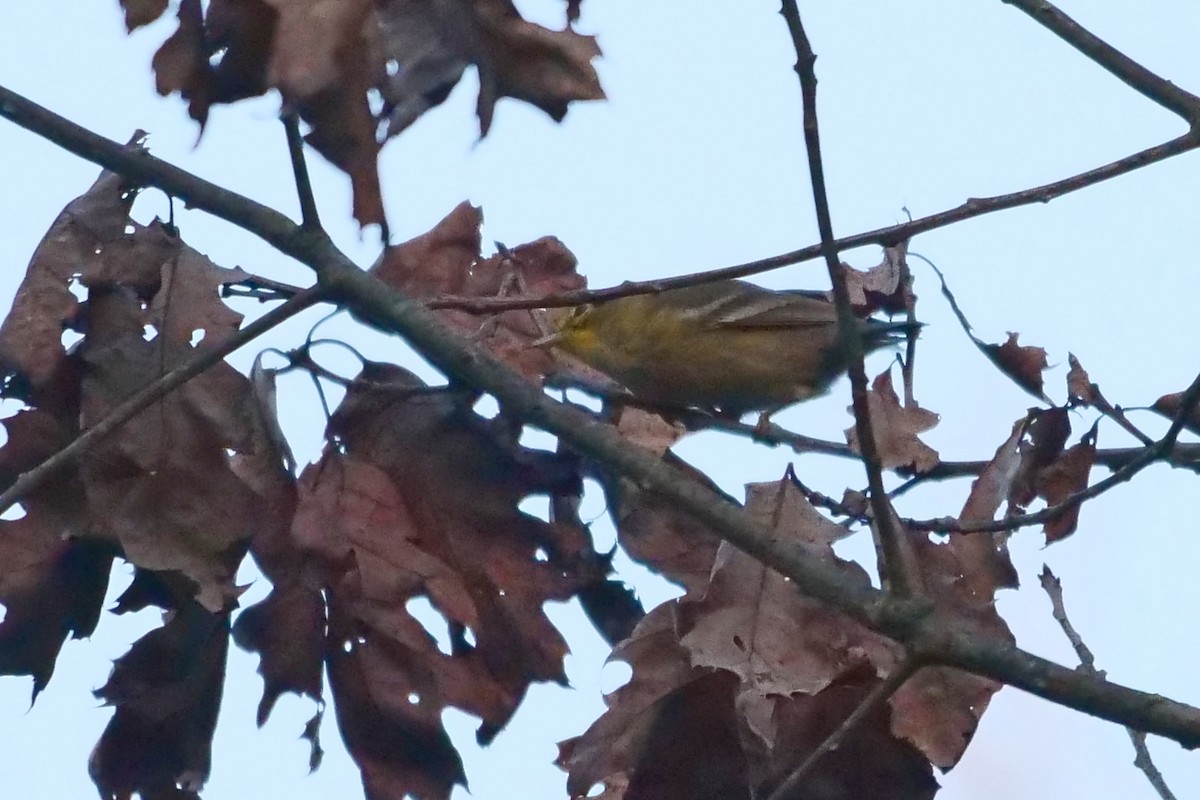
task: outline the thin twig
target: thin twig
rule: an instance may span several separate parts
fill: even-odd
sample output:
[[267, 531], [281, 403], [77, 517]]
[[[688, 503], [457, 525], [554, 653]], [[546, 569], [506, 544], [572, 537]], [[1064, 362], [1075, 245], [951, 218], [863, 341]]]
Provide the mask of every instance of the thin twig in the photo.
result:
[[285, 129], [290, 159], [301, 209], [302, 228], [320, 229], [321, 225], [318, 211], [304, 154], [304, 141], [299, 129], [299, 116], [294, 112], [287, 112], [281, 117]]
[[[1143, 150], [1094, 169], [1037, 187], [985, 198], [972, 198], [954, 208], [906, 222], [836, 239], [833, 244], [839, 252], [870, 245], [891, 246], [917, 235], [980, 216], [1036, 203], [1046, 203], [1056, 198], [1125, 174], [1200, 147], [1200, 130]], [[814, 244], [782, 254], [726, 267], [640, 282], [626, 282], [614, 287], [556, 293], [537, 297], [488, 297], [444, 296], [428, 301], [429, 309], [451, 308], [474, 313], [489, 313], [508, 310], [572, 306], [639, 294], [647, 294], [721, 280], [747, 277], [820, 258], [821, 244]]]
[[301, 292], [238, 331], [226, 340], [200, 350], [187, 361], [151, 382], [122, 402], [106, 416], [37, 466], [23, 473], [0, 496], [0, 514], [45, 483], [57, 471], [85, 454], [93, 447], [151, 405], [221, 361], [228, 355], [259, 336], [324, 299], [320, 289], [313, 287]]
[[[1043, 571], [1039, 577], [1041, 586], [1050, 598], [1053, 618], [1057, 621], [1079, 658], [1082, 670], [1101, 679], [1106, 677], [1104, 672], [1096, 668], [1094, 656], [1067, 616], [1061, 580], [1049, 569], [1048, 565], [1043, 565]], [[1146, 743], [1146, 733], [1127, 727], [1126, 731], [1130, 738], [1135, 751], [1135, 764], [1145, 775], [1152, 786], [1163, 800], [1176, 800], [1175, 796], [1167, 785], [1163, 776], [1154, 763]]]
[[921, 665], [917, 659], [908, 657], [895, 667], [887, 677], [874, 687], [844, 721], [819, 744], [805, 759], [769, 796], [766, 800], [784, 800], [797, 795], [798, 790], [824, 756], [838, 747], [873, 713], [894, 694], [920, 669]]
[[1169, 738], [1189, 747], [1200, 747], [1200, 708], [1083, 674], [1004, 643], [924, 601], [898, 600], [857, 582], [793, 542], [778, 538], [744, 513], [659, 458], [628, 443], [612, 427], [555, 400], [487, 352], [466, 343], [423, 306], [359, 268], [322, 233], [302, 229], [280, 213], [143, 152], [136, 152], [87, 130], [1, 87], [0, 114], [69, 151], [144, 185], [156, 187], [253, 234], [314, 270], [333, 301], [343, 302], [353, 313], [401, 334], [446, 376], [494, 395], [507, 413], [560, 437], [583, 456], [601, 461], [619, 474], [671, 502], [750, 555], [793, 581], [798, 590], [910, 649], [930, 665], [954, 667], [1001, 682], [1078, 711]]
[[916, 588], [909, 559], [884, 487], [881, 462], [871, 420], [864, 348], [858, 332], [859, 322], [852, 307], [845, 272], [841, 265], [835, 243], [823, 169], [816, 106], [817, 81], [814, 68], [816, 58], [803, 26], [795, 0], [783, 0], [781, 12], [787, 23], [797, 56], [796, 71], [800, 79], [803, 110], [803, 128], [816, 214], [824, 258], [832, 285], [834, 301], [838, 311], [839, 337], [838, 346], [847, 358], [857, 436], [869, 485], [869, 499], [874, 518], [881, 577], [890, 591], [901, 597], [912, 595]]
[[1163, 460], [1172, 450], [1190, 415], [1200, 402], [1200, 375], [1197, 376], [1181, 398], [1180, 407], [1169, 429], [1159, 441], [1141, 449], [1139, 454], [1107, 478], [1070, 495], [1061, 502], [1035, 513], [1010, 516], [997, 521], [963, 524], [951, 518], [905, 522], [911, 529], [939, 533], [983, 533], [1007, 531], [1022, 527], [1053, 521], [1083, 503], [1132, 478], [1152, 463]]
[[1200, 125], [1200, 98], [1152, 72], [1093, 34], [1046, 0], [1002, 0], [1007, 4], [1015, 6], [1134, 90], [1166, 109], [1181, 117], [1193, 127]]

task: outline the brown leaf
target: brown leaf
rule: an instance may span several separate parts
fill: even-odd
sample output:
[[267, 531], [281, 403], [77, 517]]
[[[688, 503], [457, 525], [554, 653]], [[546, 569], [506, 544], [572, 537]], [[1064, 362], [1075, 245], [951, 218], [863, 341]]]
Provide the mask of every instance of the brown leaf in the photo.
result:
[[[340, 726], [372, 796], [399, 796], [406, 792], [443, 798], [461, 777], [461, 767], [441, 725], [442, 710], [453, 705], [483, 720], [477, 736], [486, 743], [507, 723], [532, 681], [564, 681], [565, 642], [542, 610], [547, 601], [569, 599], [583, 582], [553, 526], [519, 511], [518, 503], [531, 492], [579, 491], [579, 477], [556, 468], [557, 456], [518, 448], [503, 430], [502, 420], [484, 421], [459, 405], [453, 393], [424, 391], [410, 374], [389, 365], [368, 365], [363, 374], [369, 388], [352, 388], [331, 422], [330, 435], [339, 443], [302, 474], [300, 500], [292, 532], [293, 547], [306, 558], [297, 574], [331, 598], [329, 665]], [[425, 597], [446, 620], [453, 640], [447, 655], [406, 608], [409, 600]]]
[[[630, 557], [670, 580], [683, 586], [689, 595], [701, 592], [708, 582], [721, 539], [717, 534], [671, 502], [608, 473], [602, 473], [599, 477], [604, 488], [607, 506], [617, 529], [618, 542]], [[664, 456], [665, 461], [693, 478], [716, 497], [720, 496], [719, 489], [703, 474], [668, 451]]]
[[[933, 468], [940, 460], [938, 453], [920, 440], [917, 435], [936, 426], [940, 418], [937, 414], [915, 405], [901, 406], [888, 371], [880, 374], [874, 381], [868, 395], [871, 423], [882, 468], [889, 469], [908, 468], [919, 474]], [[860, 452], [857, 426], [846, 429], [848, 443], [854, 452]]]
[[367, 798], [400, 798], [408, 796], [430, 800], [449, 797], [455, 785], [467, 785], [461, 760], [441, 723], [444, 699], [434, 687], [437, 681], [425, 673], [433, 666], [414, 654], [406, 641], [379, 635], [380, 631], [364, 626], [350, 614], [338, 612], [336, 603], [331, 610], [327, 663], [339, 727], [346, 746], [361, 770], [364, 790]]
[[122, 238], [134, 194], [119, 175], [105, 171], [87, 192], [67, 205], [52, 225], [32, 257], [11, 309], [0, 328], [0, 355], [7, 369], [19, 372], [35, 388], [46, 383], [67, 357], [61, 341], [62, 330], [74, 322], [79, 306], [69, 287], [76, 276], [88, 284], [106, 271], [106, 246]]
[[287, 583], [276, 583], [268, 597], [239, 614], [232, 631], [235, 643], [242, 648], [261, 655], [259, 671], [263, 678], [263, 693], [257, 712], [256, 722], [260, 727], [265, 723], [279, 697], [285, 692], [306, 695], [319, 702], [323, 699], [322, 669], [325, 646], [325, 605], [319, 591], [294, 581]]
[[211, 745], [221, 700], [228, 643], [228, 616], [211, 613], [189, 602], [173, 613], [164, 626], [145, 635], [123, 656], [117, 660], [107, 683], [94, 694], [116, 709], [89, 760], [89, 773], [103, 797], [128, 797], [137, 791], [143, 797], [198, 797], [211, 767]]
[[[806, 800], [817, 797], [829, 800], [858, 800], [862, 798], [887, 798], [891, 800], [927, 800], [935, 795], [938, 785], [929, 762], [915, 747], [890, 733], [892, 710], [884, 703], [851, 731], [832, 752], [827, 753], [792, 794], [786, 795], [791, 800]], [[775, 737], [770, 750], [772, 761], [762, 794], [776, 787], [855, 710], [879, 680], [869, 666], [861, 665], [838, 677], [836, 681], [816, 695], [799, 694], [777, 699], [773, 702], [771, 721]]]
[[1102, 397], [1096, 384], [1092, 383], [1088, 374], [1074, 355], [1069, 353], [1068, 358], [1070, 367], [1067, 378], [1068, 397], [1070, 401], [1088, 406], [1095, 405], [1098, 399]]
[[637, 628], [631, 638], [614, 649], [612, 658], [628, 662], [633, 669], [633, 678], [606, 698], [608, 709], [582, 736], [561, 743], [557, 764], [569, 773], [567, 788], [571, 798], [585, 797], [593, 785], [603, 782], [613, 797], [636, 798], [748, 798], [745, 760], [741, 754], [734, 711], [734, 695], [738, 681], [733, 673], [693, 668], [674, 631], [674, 606], [666, 603], [652, 611]]
[[413, 123], [426, 110], [444, 101], [467, 65], [475, 64], [481, 80], [477, 108], [482, 136], [488, 134], [495, 105], [501, 97], [510, 96], [536, 105], [557, 121], [562, 119], [571, 100], [599, 100], [605, 97], [591, 61], [601, 54], [594, 37], [581, 35], [570, 29], [554, 31], [524, 20], [510, 0], [468, 0], [458, 3], [431, 6], [409, 0], [388, 0], [377, 12], [374, 47], [381, 91], [385, 100], [383, 116], [389, 120], [388, 137], [395, 135]]
[[1042, 373], [1048, 366], [1046, 350], [1040, 347], [1018, 345], [1018, 333], [1009, 332], [1009, 338], [1001, 345], [977, 342], [982, 350], [997, 367], [1019, 386], [1036, 397], [1045, 400], [1044, 385]]
[[[250, 418], [248, 380], [226, 364], [219, 363], [129, 422], [97, 446], [79, 466], [87, 493], [89, 522], [87, 532], [118, 544], [126, 557], [141, 567], [154, 570], [178, 570], [196, 582], [200, 600], [211, 609], [218, 609], [237, 595], [232, 581], [253, 532], [263, 523], [264, 507], [253, 490], [234, 471], [227, 451], [252, 452], [256, 446]], [[188, 357], [192, 348], [173, 344], [164, 335], [147, 342], [142, 335], [142, 314], [137, 300], [125, 291], [92, 291], [87, 308], [88, 335], [81, 350], [87, 367], [83, 387], [82, 424], [89, 428], [142, 386]]]
[[[1161, 396], [1149, 408], [1172, 422], [1182, 412], [1182, 402], [1185, 392], [1180, 392]], [[1193, 433], [1200, 434], [1200, 408], [1193, 408], [1190, 412], [1185, 423], [1185, 428]]]
[[[1015, 422], [1009, 437], [998, 447], [994, 456], [972, 483], [971, 491], [959, 516], [959, 521], [965, 524], [993, 521], [1002, 504], [1007, 500], [1021, 463], [1021, 443], [1032, 419], [1028, 416]], [[949, 543], [963, 566], [964, 576], [977, 594], [986, 595], [1000, 588], [1018, 588], [1019, 579], [1008, 552], [1008, 532], [952, 535]]]
[[[891, 699], [893, 733], [911, 742], [935, 765], [944, 770], [951, 768], [960, 759], [993, 695], [1001, 686], [996, 682], [952, 669], [940, 667], [925, 667], [909, 680]], [[1014, 638], [994, 607], [994, 591], [973, 577], [970, 565], [965, 566], [956, 547], [931, 541], [926, 534], [908, 531], [901, 526], [900, 530], [908, 535], [920, 569], [919, 576], [922, 593], [936, 602], [941, 610], [1000, 641], [1012, 643]]]
[[[1038, 490], [1049, 506], [1057, 505], [1072, 495], [1087, 488], [1090, 471], [1095, 459], [1097, 424], [1089, 432], [1085, 433], [1080, 442], [1062, 453], [1055, 461], [1038, 474]], [[1044, 529], [1047, 544], [1058, 541], [1070, 535], [1076, 530], [1081, 506], [1077, 505], [1057, 518], [1046, 523]]]
[[687, 431], [682, 424], [669, 422], [659, 415], [633, 407], [623, 407], [614, 412], [618, 415], [616, 424], [617, 430], [625, 440], [659, 456], [665, 455], [671, 447], [686, 435]]
[[29, 675], [33, 677], [32, 695], [35, 700], [51, 678], [60, 649], [67, 637], [78, 638], [90, 637], [94, 631], [102, 607], [112, 560], [112, 550], [102, 545], [65, 538], [62, 523], [52, 514], [31, 508], [22, 519], [0, 522], [0, 601], [6, 611], [0, 625], [0, 675]]
[[[713, 568], [711, 581], [702, 598], [680, 604], [678, 630], [681, 644], [689, 650], [693, 665], [723, 668], [741, 676], [743, 690], [763, 695], [816, 694], [849, 668], [868, 657], [883, 665], [892, 664], [893, 652], [876, 636], [825, 605], [800, 593], [790, 581], [727, 543], [722, 543]], [[820, 515], [789, 476], [780, 481], [747, 486], [747, 513], [780, 537], [800, 544], [809, 554], [837, 567], [845, 580], [865, 588], [871, 584], [868, 575], [859, 565], [836, 558], [831, 545], [848, 532]]]
[[858, 314], [865, 316], [881, 311], [894, 314], [906, 312], [915, 304], [916, 298], [912, 290], [912, 280], [906, 260], [909, 241], [905, 240], [897, 245], [883, 247], [883, 258], [880, 264], [866, 271], [860, 271], [843, 263], [842, 268], [851, 302]]
[[[576, 257], [555, 237], [546, 237], [485, 259], [479, 258], [481, 210], [463, 202], [427, 233], [388, 250], [383, 259], [372, 268], [373, 275], [416, 298], [433, 298], [447, 294], [471, 297], [500, 297], [511, 294], [534, 296], [583, 288], [587, 282], [578, 274]], [[441, 309], [436, 312], [442, 321], [461, 332], [518, 371], [537, 381], [556, 369], [555, 356], [549, 349], [528, 347], [547, 331], [538, 322], [539, 311], [517, 310], [488, 315], [478, 315], [452, 309]]]
[[168, 0], [121, 0], [121, 4], [124, 9], [126, 27], [129, 32], [155, 21], [165, 12], [168, 5]]
[[1055, 407], [1048, 409], [1029, 409], [1028, 436], [1019, 444], [1020, 462], [1010, 486], [1008, 501], [1014, 512], [1023, 513], [1026, 508], [1038, 495], [1037, 483], [1039, 472], [1055, 461], [1061, 453], [1071, 432], [1069, 415], [1066, 408]]

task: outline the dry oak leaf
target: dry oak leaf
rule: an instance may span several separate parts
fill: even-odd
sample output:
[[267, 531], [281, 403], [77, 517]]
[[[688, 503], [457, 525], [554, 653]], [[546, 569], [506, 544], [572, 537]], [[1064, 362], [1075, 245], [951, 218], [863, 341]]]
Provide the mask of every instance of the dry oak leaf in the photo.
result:
[[561, 743], [557, 764], [568, 772], [567, 790], [571, 798], [584, 798], [595, 784], [603, 783], [610, 796], [631, 800], [699, 798], [749, 800], [746, 765], [739, 739], [734, 703], [738, 677], [726, 671], [693, 668], [675, 632], [675, 605], [667, 602], [650, 612], [627, 640], [616, 647], [611, 657], [628, 663], [634, 671], [630, 681], [605, 698], [608, 710], [582, 735]]
[[[910, 469], [919, 474], [933, 468], [940, 460], [938, 453], [919, 439], [919, 434], [932, 429], [939, 422], [939, 415], [915, 404], [907, 407], [901, 406], [888, 371], [877, 376], [868, 395], [870, 416], [881, 466], [887, 469]], [[861, 452], [856, 425], [846, 430], [847, 440], [852, 450], [857, 453]]]
[[168, 0], [121, 0], [121, 4], [124, 10], [126, 27], [129, 32], [155, 21], [167, 10]]
[[[427, 110], [445, 100], [469, 64], [477, 67], [481, 83], [477, 109], [482, 134], [488, 133], [497, 99], [508, 95], [532, 103], [560, 121], [571, 101], [604, 98], [592, 61], [600, 52], [594, 38], [569, 29], [555, 31], [524, 20], [510, 0], [214, 0], [203, 10], [200, 0], [181, 0], [178, 29], [154, 55], [157, 89], [163, 96], [177, 90], [189, 103], [189, 114], [203, 126], [212, 106], [278, 89], [287, 105], [313, 127], [306, 140], [352, 178], [354, 214], [362, 225], [385, 222], [377, 165], [380, 123], [386, 122], [383, 139], [399, 134]], [[368, 102], [373, 91], [384, 101], [376, 115]]]
[[[690, 596], [701, 593], [708, 582], [722, 540], [716, 533], [672, 502], [650, 492], [643, 491], [631, 482], [609, 472], [601, 472], [598, 477], [604, 489], [606, 503], [617, 530], [618, 542], [629, 557], [683, 587]], [[666, 463], [690, 476], [718, 499], [724, 497], [717, 486], [705, 475], [667, 450], [663, 457]]]
[[[1079, 443], [1066, 450], [1051, 464], [1039, 472], [1037, 480], [1038, 490], [1049, 506], [1057, 505], [1072, 495], [1087, 488], [1091, 468], [1095, 460], [1098, 421], [1090, 431], [1084, 434]], [[1072, 508], [1046, 523], [1043, 529], [1048, 544], [1058, 541], [1072, 534], [1077, 528], [1081, 505], [1077, 504]]]
[[1027, 435], [1019, 442], [1020, 462], [1010, 485], [1008, 499], [1011, 509], [1023, 513], [1025, 509], [1038, 495], [1037, 481], [1039, 472], [1054, 462], [1062, 452], [1071, 432], [1069, 412], [1065, 407], [1054, 407], [1047, 409], [1029, 409]]
[[89, 773], [103, 797], [128, 798], [136, 792], [145, 798], [197, 798], [210, 772], [212, 742], [222, 695], [229, 636], [228, 614], [213, 614], [194, 603], [186, 603], [171, 614], [163, 627], [150, 631], [117, 660], [106, 684], [94, 694], [116, 710], [89, 758]]
[[481, 136], [489, 132], [496, 102], [507, 95], [538, 106], [556, 121], [563, 119], [571, 100], [599, 100], [605, 97], [592, 61], [601, 54], [594, 37], [579, 34], [569, 28], [555, 31], [524, 20], [511, 0], [436, 0], [427, 3], [414, 0], [392, 0], [378, 6], [374, 60], [388, 69], [381, 71], [378, 86], [386, 102], [381, 117], [389, 118], [388, 137], [405, 129], [427, 109], [444, 101], [469, 64], [474, 64], [479, 72], [480, 87], [477, 105]]
[[[843, 673], [868, 659], [886, 669], [893, 663], [894, 653], [879, 637], [829, 607], [802, 594], [790, 580], [725, 542], [721, 544], [704, 597], [679, 603], [678, 630], [681, 645], [687, 648], [693, 665], [726, 669], [741, 677], [741, 691], [765, 695], [816, 694]], [[797, 543], [813, 556], [837, 567], [845, 582], [867, 589], [870, 578], [858, 564], [836, 558], [831, 545], [849, 532], [824, 517], [811, 505], [790, 475], [779, 481], [748, 485], [746, 512], [778, 536]]]
[[33, 679], [32, 695], [35, 700], [52, 676], [60, 649], [68, 636], [79, 639], [91, 636], [99, 619], [112, 562], [112, 549], [99, 543], [68, 539], [58, 514], [31, 507], [23, 518], [16, 520], [0, 520], [0, 599], [5, 611], [0, 627], [0, 675], [30, 675]]
[[1048, 366], [1046, 349], [1040, 347], [1018, 345], [1018, 333], [1009, 332], [1007, 341], [999, 345], [976, 341], [980, 348], [999, 369], [1023, 389], [1040, 399], [1046, 400], [1042, 373]]
[[[891, 723], [894, 712], [886, 703], [877, 708], [849, 733], [834, 750], [825, 754], [803, 782], [787, 797], [791, 800], [861, 800], [865, 798], [886, 798], [890, 800], [931, 800], [939, 788], [930, 763], [916, 747], [891, 733]], [[764, 773], [759, 780], [761, 797], [778, 787], [858, 706], [880, 680], [869, 665], [862, 664], [840, 676], [817, 695], [798, 694], [773, 699], [771, 717], [774, 739], [763, 755]]]
[[[361, 376], [367, 383], [351, 389], [330, 423], [331, 446], [300, 478], [300, 499], [292, 530], [293, 546], [307, 557], [301, 571], [309, 585], [325, 591], [330, 607], [329, 667], [340, 726], [369, 786], [387, 786], [391, 796], [413, 791], [425, 797], [445, 797], [462, 776], [455, 752], [440, 724], [442, 711], [452, 705], [482, 719], [477, 738], [487, 743], [508, 722], [532, 681], [564, 682], [565, 641], [544, 612], [545, 602], [569, 600], [585, 580], [556, 546], [563, 540], [550, 524], [521, 512], [518, 504], [531, 493], [553, 494], [581, 486], [577, 474], [556, 470], [557, 456], [520, 448], [507, 437], [500, 422], [480, 419], [451, 392], [430, 390], [398, 366], [369, 364]], [[449, 655], [406, 608], [409, 600], [423, 596], [445, 617], [452, 636]], [[412, 746], [380, 750], [376, 737], [385, 742], [411, 741]]]
[[[945, 771], [955, 765], [961, 757], [992, 697], [1002, 686], [994, 681], [944, 667], [926, 667], [911, 678], [891, 697], [893, 733], [914, 744], [933, 763]], [[907, 535], [919, 569], [918, 578], [924, 594], [934, 600], [940, 609], [1003, 642], [1012, 643], [1015, 639], [995, 608], [994, 593], [975, 580], [954, 547], [933, 541], [927, 534], [909, 531], [900, 525], [899, 530]]]
[[1069, 352], [1068, 359], [1070, 367], [1067, 378], [1068, 399], [1089, 406], [1096, 404], [1098, 400], [1103, 400], [1097, 385], [1091, 381], [1087, 372], [1073, 354]]
[[[972, 483], [970, 492], [958, 519], [963, 524], [991, 522], [1009, 496], [1021, 462], [1021, 443], [1028, 429], [1032, 414], [1014, 422], [1010, 435], [997, 449], [993, 457]], [[976, 592], [982, 594], [1001, 588], [1018, 588], [1019, 579], [1008, 552], [1008, 532], [951, 535], [949, 543], [963, 567], [964, 577]]]
[[[1182, 402], [1185, 392], [1178, 392], [1161, 396], [1150, 406], [1151, 410], [1172, 421], [1182, 412]], [[1189, 414], [1184, 427], [1192, 433], [1200, 434], [1200, 408], [1193, 408]]]
[[[559, 239], [547, 236], [485, 259], [480, 256], [481, 210], [465, 202], [455, 208], [431, 230], [403, 244], [390, 248], [371, 270], [378, 278], [416, 298], [434, 300], [443, 295], [489, 298], [513, 295], [535, 296], [585, 288], [586, 280], [577, 273], [577, 260]], [[538, 382], [558, 367], [554, 354], [546, 348], [530, 348], [529, 344], [547, 333], [539, 311], [515, 310], [483, 315], [447, 308], [435, 312], [442, 320], [523, 374]]]
[[[196, 582], [199, 599], [210, 609], [219, 609], [239, 594], [232, 581], [250, 540], [270, 510], [233, 469], [230, 453], [254, 452], [256, 446], [248, 379], [222, 361], [126, 424], [91, 451], [79, 464], [87, 499], [87, 534], [115, 542], [131, 562], [150, 570], [177, 570]], [[140, 388], [188, 357], [193, 348], [171, 342], [164, 335], [145, 341], [139, 300], [129, 292], [116, 287], [104, 292], [92, 290], [87, 305], [87, 331], [80, 354], [86, 365], [82, 387], [81, 423], [84, 429], [93, 425]]]
[[[905, 240], [897, 245], [884, 247], [882, 262], [866, 271], [859, 270], [842, 263], [842, 270], [851, 303], [859, 315], [869, 315], [881, 310], [893, 314], [909, 311], [915, 306], [916, 298], [912, 290], [912, 278], [906, 260], [909, 241]], [[832, 299], [832, 291], [827, 295]]]

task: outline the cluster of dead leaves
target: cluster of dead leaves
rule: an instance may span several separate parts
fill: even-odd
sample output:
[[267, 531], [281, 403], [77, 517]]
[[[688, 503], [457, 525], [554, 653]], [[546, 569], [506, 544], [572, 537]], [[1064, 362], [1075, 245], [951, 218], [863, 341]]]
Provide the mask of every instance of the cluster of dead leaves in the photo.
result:
[[[138, 568], [115, 613], [155, 606], [166, 610], [164, 625], [135, 643], [97, 694], [116, 710], [91, 759], [91, 774], [105, 797], [196, 797], [208, 774], [229, 639], [259, 654], [265, 690], [257, 712], [260, 725], [285, 691], [324, 701], [328, 675], [339, 728], [371, 798], [445, 798], [467, 777], [440, 719], [450, 706], [477, 716], [483, 743], [505, 728], [533, 681], [564, 682], [565, 641], [543, 612], [545, 602], [578, 599], [634, 673], [593, 727], [561, 750], [572, 795], [603, 783], [609, 797], [748, 797], [770, 792], [899, 662], [897, 646], [804, 596], [792, 583], [726, 544], [670, 504], [563, 450], [551, 453], [521, 447], [519, 420], [479, 417], [469, 389], [427, 387], [393, 364], [367, 364], [330, 420], [323, 455], [294, 478], [278, 438], [274, 411], [251, 379], [221, 362], [158, 402], [23, 498], [24, 517], [0, 522], [0, 673], [33, 675], [35, 694], [47, 684], [66, 636], [90, 636], [97, 624], [113, 557], [126, 559]], [[6, 397], [20, 397], [28, 407], [4, 421], [9, 440], [0, 451], [0, 485], [6, 486], [102, 419], [139, 388], [236, 332], [242, 319], [221, 301], [220, 288], [248, 277], [210, 262], [159, 221], [142, 227], [128, 216], [136, 190], [106, 172], [86, 194], [69, 204], [39, 247], [0, 335]], [[932, 770], [957, 763], [996, 685], [942, 668], [922, 670], [808, 778], [829, 797], [930, 797], [936, 789]], [[414, 297], [534, 295], [582, 288], [573, 255], [553, 237], [482, 257], [479, 210], [464, 203], [427, 234], [388, 251], [372, 273]], [[995, 590], [1016, 584], [1001, 536], [955, 536], [942, 543], [899, 526], [923, 592], [974, 628], [1009, 637], [993, 606]], [[1003, 502], [1020, 509], [1037, 493], [1053, 503], [1068, 471], [1061, 409], [1023, 419], [972, 488], [962, 520], [993, 520]], [[746, 512], [865, 588], [868, 575], [832, 551], [845, 530], [819, 514], [790, 476], [748, 489]], [[625, 552], [686, 588], [686, 596], [644, 615], [576, 515], [583, 475], [600, 478]], [[538, 311], [477, 315], [447, 307], [437, 312], [447, 325], [536, 382], [561, 367], [552, 353], [527, 346], [546, 332]], [[913, 403], [901, 406], [886, 374], [871, 390], [886, 464], [921, 471], [938, 460], [916, 437], [937, 420]], [[612, 410], [611, 421], [629, 441], [652, 451], [719, 497], [719, 490], [670, 451], [683, 429], [629, 407]], [[271, 593], [231, 621], [239, 592], [232, 578], [248, 552], [272, 581]], [[450, 643], [441, 645], [409, 611], [421, 598], [445, 618]], [[533, 493], [551, 498], [549, 522], [522, 512], [518, 505]], [[305, 731], [319, 763], [319, 711]], [[64, 347], [64, 329], [81, 337]]]
[[[264, 723], [279, 695], [290, 690], [324, 702], [323, 675], [328, 673], [341, 731], [372, 798], [445, 798], [466, 775], [440, 719], [450, 705], [480, 718], [479, 740], [487, 742], [508, 723], [532, 681], [564, 682], [566, 644], [542, 611], [545, 603], [581, 597], [615, 641], [642, 615], [574, 514], [582, 487], [575, 457], [529, 450], [517, 443], [521, 428], [502, 416], [489, 422], [472, 411], [475, 394], [426, 387], [398, 367], [368, 364], [333, 416], [324, 455], [297, 479], [287, 470], [273, 410], [253, 381], [221, 361], [144, 411], [21, 498], [24, 517], [0, 522], [0, 673], [33, 676], [35, 697], [49, 681], [65, 637], [87, 637], [95, 630], [115, 556], [136, 565], [135, 581], [117, 602], [116, 614], [159, 606], [166, 622], [133, 645], [97, 695], [116, 709], [90, 760], [90, 772], [104, 797], [195, 798], [208, 775], [229, 639], [261, 654], [264, 691], [257, 718]], [[0, 334], [6, 397], [22, 399], [28, 407], [4, 421], [9, 439], [0, 452], [0, 481], [6, 487], [102, 420], [133, 393], [236, 333], [242, 318], [221, 301], [221, 288], [249, 276], [215, 266], [159, 221], [143, 227], [128, 215], [137, 190], [105, 172], [88, 192], [68, 205], [40, 244]], [[479, 257], [479, 212], [463, 205], [431, 239], [465, 221], [466, 255], [438, 261], [427, 237], [393, 250], [376, 271], [419, 295], [454, 291], [492, 297], [514, 278], [535, 291], [580, 287], [573, 257], [554, 239], [541, 240], [491, 260]], [[442, 317], [533, 376], [548, 368], [549, 355], [522, 346], [541, 334], [529, 311], [484, 320], [447, 310]], [[230, 622], [241, 590], [233, 576], [249, 551], [272, 581], [272, 593]], [[422, 597], [446, 618], [452, 642], [447, 653], [407, 609]], [[556, 521], [544, 522], [517, 508], [534, 492], [555, 499]], [[319, 713], [307, 728], [314, 766], [320, 761]], [[423, 264], [423, 277], [402, 278], [407, 265]], [[64, 346], [65, 330], [79, 340]]]
[[[534, 104], [557, 121], [563, 118], [571, 101], [603, 99], [604, 94], [591, 61], [601, 53], [594, 39], [570, 29], [552, 30], [525, 20], [510, 0], [337, 0], [212, 0], [182, 0], [178, 10], [179, 26], [152, 59], [159, 93], [179, 92], [188, 103], [191, 116], [203, 125], [212, 106], [279, 90], [287, 107], [296, 111], [312, 127], [307, 141], [352, 178], [355, 215], [362, 225], [385, 222], [376, 159], [382, 142], [406, 129], [426, 111], [444, 101], [470, 65], [478, 70], [480, 86], [477, 109], [482, 134], [487, 135], [498, 99], [509, 96]], [[166, 11], [166, 0], [122, 0], [129, 31], [158, 19]], [[577, 1], [567, 4], [568, 21], [574, 21], [579, 11]], [[369, 102], [373, 95], [382, 101], [375, 110]]]

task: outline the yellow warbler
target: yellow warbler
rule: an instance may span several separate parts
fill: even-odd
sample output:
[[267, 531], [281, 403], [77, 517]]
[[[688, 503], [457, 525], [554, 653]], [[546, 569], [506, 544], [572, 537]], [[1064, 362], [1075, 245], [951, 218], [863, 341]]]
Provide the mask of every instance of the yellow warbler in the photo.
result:
[[[642, 400], [665, 405], [695, 407], [738, 416], [749, 411], [769, 413], [824, 393], [847, 368], [845, 353], [839, 348], [836, 306], [818, 293], [799, 291], [772, 291], [744, 281], [730, 280], [634, 296], [552, 312], [555, 331], [536, 344], [552, 344], [614, 378]], [[919, 323], [859, 319], [857, 323], [864, 350], [869, 352], [899, 341], [901, 333], [919, 328]]]

